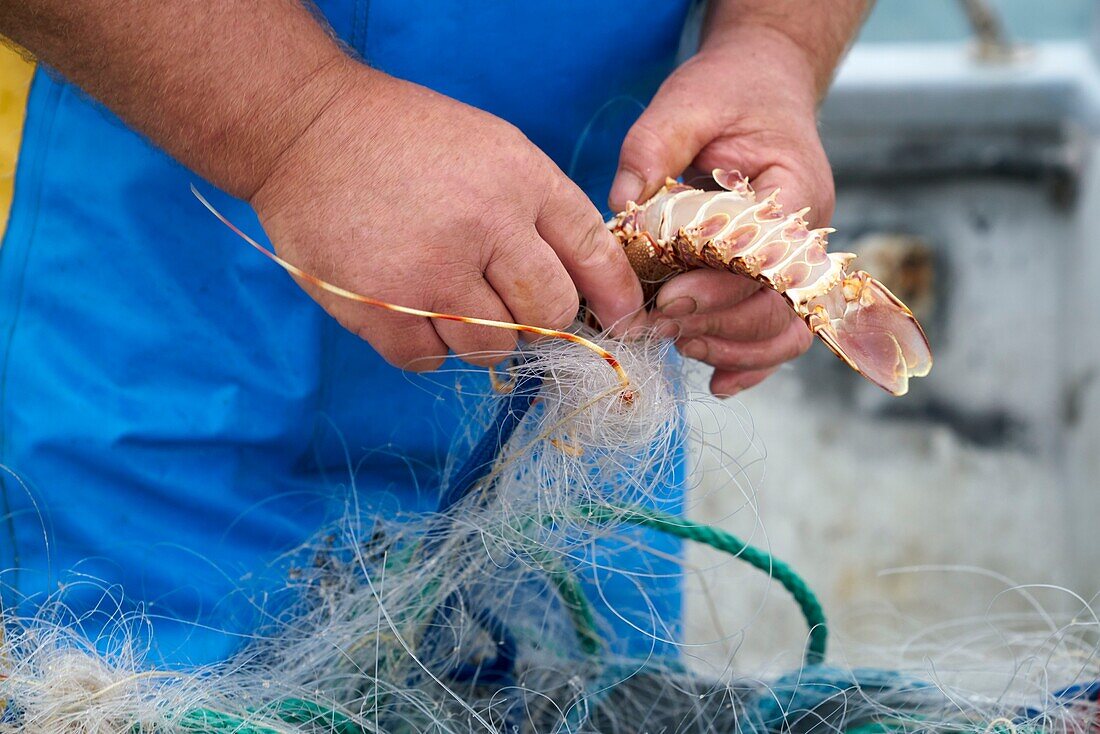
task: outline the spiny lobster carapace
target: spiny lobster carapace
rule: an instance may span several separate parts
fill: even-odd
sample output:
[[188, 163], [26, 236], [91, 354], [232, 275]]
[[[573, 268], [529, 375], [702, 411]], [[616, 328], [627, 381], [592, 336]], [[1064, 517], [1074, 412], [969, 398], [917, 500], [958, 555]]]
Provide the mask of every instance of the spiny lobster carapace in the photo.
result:
[[717, 169], [712, 174], [721, 191], [702, 190], [670, 180], [652, 198], [640, 205], [632, 202], [608, 224], [623, 245], [635, 269], [644, 282], [657, 282], [674, 273], [701, 267], [726, 270], [748, 276], [779, 292], [819, 339], [852, 368], [896, 396], [907, 393], [909, 378], [927, 375], [933, 363], [927, 337], [909, 309], [881, 283], [862, 270], [846, 271], [855, 254], [826, 252], [827, 236], [832, 229], [809, 229], [804, 217], [808, 208], [785, 215], [774, 192], [759, 202], [747, 179], [737, 172]]

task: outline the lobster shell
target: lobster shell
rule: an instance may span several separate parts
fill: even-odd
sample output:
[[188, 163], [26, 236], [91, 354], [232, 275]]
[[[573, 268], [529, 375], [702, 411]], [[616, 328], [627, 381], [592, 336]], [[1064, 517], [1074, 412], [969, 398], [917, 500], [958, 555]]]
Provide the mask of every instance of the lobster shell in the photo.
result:
[[712, 175], [720, 190], [703, 190], [670, 180], [644, 204], [631, 203], [608, 223], [643, 283], [651, 288], [673, 274], [697, 268], [724, 270], [750, 277], [780, 293], [795, 312], [830, 350], [856, 371], [897, 397], [907, 393], [909, 378], [928, 375], [933, 362], [927, 336], [909, 309], [880, 282], [863, 270], [848, 272], [854, 253], [831, 253], [826, 250], [829, 228], [809, 229], [804, 217], [808, 208], [785, 215], [777, 199], [777, 191], [759, 201], [748, 180], [738, 172], [715, 169]]

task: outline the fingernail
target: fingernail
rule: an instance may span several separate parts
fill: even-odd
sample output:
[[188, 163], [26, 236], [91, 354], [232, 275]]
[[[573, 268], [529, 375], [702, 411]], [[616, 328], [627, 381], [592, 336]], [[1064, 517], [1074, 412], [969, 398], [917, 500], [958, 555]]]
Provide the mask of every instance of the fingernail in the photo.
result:
[[617, 173], [610, 192], [609, 201], [613, 209], [622, 210], [628, 201], [633, 201], [637, 202], [645, 188], [645, 182], [634, 173], [626, 169], [620, 169]]
[[697, 309], [698, 305], [694, 298], [687, 296], [682, 296], [674, 299], [668, 303], [663, 305], [658, 304], [658, 310], [664, 315], [673, 318], [683, 317], [694, 313]]
[[701, 361], [705, 359], [709, 351], [706, 344], [703, 340], [695, 339], [691, 339], [681, 344], [679, 350], [684, 356]]

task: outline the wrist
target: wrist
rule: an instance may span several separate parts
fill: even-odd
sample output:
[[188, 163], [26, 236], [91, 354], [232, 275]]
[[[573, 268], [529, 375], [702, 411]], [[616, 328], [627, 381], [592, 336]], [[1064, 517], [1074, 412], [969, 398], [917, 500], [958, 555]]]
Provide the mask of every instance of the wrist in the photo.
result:
[[816, 69], [804, 51], [788, 37], [775, 30], [740, 28], [727, 34], [709, 37], [696, 54], [684, 64], [704, 64], [712, 70], [704, 76], [722, 79], [721, 85], [726, 88], [727, 105], [739, 110], [738, 116], [784, 116], [789, 119], [803, 117], [814, 121], [819, 101], [819, 87]]
[[249, 201], [281, 165], [282, 160], [342, 96], [357, 83], [362, 83], [370, 70], [334, 48], [332, 53], [315, 60], [293, 84], [275, 86], [245, 113], [226, 122], [223, 142], [210, 147], [215, 151], [222, 147], [222, 157], [212, 163], [211, 179], [227, 192]]
[[873, 0], [832, 0], [826, 3], [805, 4], [800, 0], [773, 0], [768, 3], [742, 3], [729, 0], [714, 0], [704, 26], [700, 51], [716, 48], [740, 50], [742, 58], [756, 58], [759, 67], [783, 67], [793, 82], [799, 80], [810, 89], [815, 103], [820, 102], [831, 83], [835, 70], [873, 4]]
[[297, 110], [277, 138], [265, 144], [262, 167], [254, 168], [248, 187], [237, 193], [265, 216], [302, 206], [301, 196], [306, 192], [315, 192], [325, 188], [333, 173], [343, 169], [346, 157], [355, 150], [360, 166], [375, 172], [393, 154], [396, 146], [404, 145], [399, 115], [393, 114], [408, 102], [400, 98], [410, 85], [348, 58], [345, 62], [328, 68], [299, 94], [303, 109]]
[[804, 45], [781, 29], [764, 24], [744, 24], [708, 35], [699, 50], [699, 54], [718, 59], [730, 68], [737, 70], [738, 76], [758, 79], [761, 85], [798, 106], [808, 106], [812, 112], [824, 95], [831, 80], [832, 66], [826, 66]]

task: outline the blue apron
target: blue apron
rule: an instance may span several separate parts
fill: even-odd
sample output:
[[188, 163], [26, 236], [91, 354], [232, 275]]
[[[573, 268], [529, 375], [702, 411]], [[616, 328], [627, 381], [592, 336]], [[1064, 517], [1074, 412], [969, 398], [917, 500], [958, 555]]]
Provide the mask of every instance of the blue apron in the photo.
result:
[[[458, 421], [452, 378], [411, 376], [387, 366], [368, 345], [340, 328], [281, 271], [238, 241], [196, 203], [187, 188], [197, 178], [62, 79], [39, 70], [31, 88], [10, 221], [0, 252], [0, 462], [18, 476], [0, 479], [0, 565], [5, 607], [27, 614], [52, 597], [85, 618], [84, 629], [111, 639], [109, 620], [137, 610], [149, 620], [152, 663], [204, 662], [226, 657], [261, 620], [267, 594], [286, 570], [280, 559], [344, 511], [350, 488], [386, 512], [434, 509], [439, 468]], [[499, 115], [517, 125], [603, 205], [624, 133], [673, 64], [687, 1], [565, 0], [553, 3], [461, 1], [422, 4], [396, 0], [330, 0], [319, 4], [338, 35], [371, 65]], [[670, 634], [652, 619], [677, 620], [680, 601], [674, 566], [646, 558], [649, 602], [634, 601], [637, 617], [626, 621], [604, 610], [634, 652], [650, 650], [652, 641], [632, 627]], [[247, 205], [215, 193], [213, 203], [249, 232], [262, 232]], [[640, 596], [630, 577], [608, 579], [602, 590], [620, 611]]]

